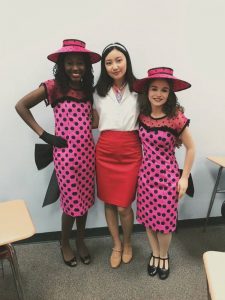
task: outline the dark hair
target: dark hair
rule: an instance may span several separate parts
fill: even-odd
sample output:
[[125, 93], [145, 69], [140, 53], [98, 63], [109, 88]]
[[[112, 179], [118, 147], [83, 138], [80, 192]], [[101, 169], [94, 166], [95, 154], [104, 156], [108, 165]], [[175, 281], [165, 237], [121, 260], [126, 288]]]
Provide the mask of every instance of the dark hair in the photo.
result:
[[[170, 90], [169, 93], [168, 98], [166, 102], [163, 106], [163, 111], [167, 116], [171, 118], [175, 116], [176, 116], [178, 110], [182, 112], [184, 112], [184, 108], [179, 104], [177, 97], [174, 92], [173, 89], [173, 84], [172, 80], [166, 79], [161, 79], [168, 82]], [[155, 79], [151, 79], [149, 80], [144, 88], [143, 93], [142, 93], [138, 95], [138, 99], [140, 106], [140, 112], [145, 115], [148, 116], [150, 115], [152, 111], [150, 102], [148, 98], [148, 92], [149, 88], [153, 81], [157, 80], [157, 78]]]
[[[65, 58], [68, 53], [64, 54], [60, 54], [58, 60], [53, 69], [53, 73], [55, 77], [55, 79], [59, 87], [61, 92], [64, 94], [66, 94], [70, 88], [69, 83], [69, 79], [66, 73], [65, 72], [64, 62]], [[93, 69], [89, 55], [88, 55], [84, 53], [78, 53], [83, 56], [86, 70], [84, 75], [83, 77], [82, 86], [82, 90], [87, 94], [85, 95], [90, 96], [92, 97], [94, 81]]]
[[125, 55], [127, 64], [127, 69], [125, 75], [126, 80], [128, 84], [130, 91], [134, 90], [133, 89], [133, 83], [136, 79], [136, 78], [133, 73], [131, 61], [129, 54], [126, 48], [121, 44], [117, 42], [116, 43], [110, 44], [106, 46], [102, 53], [101, 64], [101, 71], [100, 76], [96, 85], [96, 89], [98, 94], [103, 97], [106, 96], [106, 95], [112, 86], [113, 84], [113, 80], [108, 74], [106, 70], [105, 63], [105, 59], [108, 54], [114, 49], [115, 49], [121, 52]]

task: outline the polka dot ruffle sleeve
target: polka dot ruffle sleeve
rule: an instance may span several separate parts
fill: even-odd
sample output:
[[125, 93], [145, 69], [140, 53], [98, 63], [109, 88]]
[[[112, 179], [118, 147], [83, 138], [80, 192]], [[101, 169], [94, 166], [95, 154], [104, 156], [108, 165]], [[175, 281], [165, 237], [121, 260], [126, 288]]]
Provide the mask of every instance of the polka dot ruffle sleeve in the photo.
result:
[[53, 103], [55, 98], [55, 93], [56, 85], [55, 80], [48, 80], [40, 84], [44, 86], [46, 94], [46, 96], [45, 103], [47, 107], [48, 105]]
[[186, 116], [180, 111], [178, 111], [177, 115], [174, 120], [175, 122], [176, 130], [178, 134], [178, 136], [180, 136], [186, 127], [189, 126], [190, 120], [191, 119], [186, 118]]

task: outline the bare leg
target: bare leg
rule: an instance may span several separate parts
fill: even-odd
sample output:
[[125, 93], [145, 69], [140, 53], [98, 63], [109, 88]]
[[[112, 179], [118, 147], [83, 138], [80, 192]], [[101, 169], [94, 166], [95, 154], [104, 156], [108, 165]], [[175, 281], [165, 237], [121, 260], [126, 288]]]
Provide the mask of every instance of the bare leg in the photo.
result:
[[118, 216], [117, 207], [113, 205], [111, 205], [105, 204], [105, 215], [107, 223], [110, 233], [112, 237], [114, 246], [113, 247], [114, 249], [121, 250], [121, 242], [119, 234], [118, 220]]
[[132, 257], [131, 237], [133, 226], [134, 219], [132, 207], [131, 206], [124, 208], [122, 207], [118, 207], [118, 210], [122, 227], [123, 231], [123, 254], [122, 258], [124, 263], [128, 263], [131, 261]]
[[[151, 247], [152, 251], [154, 257], [159, 257], [160, 255], [160, 249], [159, 242], [157, 237], [157, 233], [153, 231], [149, 228], [146, 228], [146, 232], [148, 237], [149, 243]], [[149, 263], [150, 266], [154, 266], [153, 265], [157, 267], [159, 262], [159, 259], [157, 258], [154, 259], [152, 256], [151, 259]]]
[[65, 261], [69, 261], [74, 257], [74, 253], [70, 246], [70, 245], [69, 241], [72, 229], [75, 219], [74, 217], [68, 215], [63, 212], [62, 217], [62, 225], [61, 242], [61, 246], [63, 254]]
[[79, 253], [79, 255], [83, 258], [87, 257], [89, 254], [88, 250], [84, 242], [85, 233], [85, 229], [87, 217], [88, 212], [84, 215], [79, 217], [76, 217], [77, 234], [76, 239], [76, 243], [77, 249]]
[[120, 207], [118, 207], [118, 210], [122, 227], [123, 231], [123, 243], [126, 244], [131, 244], [131, 236], [133, 227], [134, 217], [132, 208], [130, 206], [126, 208]]
[[[172, 237], [172, 233], [165, 234], [161, 233], [157, 233], [158, 240], [159, 244], [160, 252], [160, 258], [167, 258], [168, 256], [168, 252], [170, 244]], [[168, 260], [166, 260], [165, 263], [165, 269], [168, 269]], [[164, 261], [160, 260], [160, 266], [158, 267], [162, 268], [163, 266], [163, 262]]]
[[120, 266], [121, 260], [122, 247], [120, 238], [119, 234], [118, 219], [118, 214], [117, 207], [112, 205], [105, 204], [105, 213], [106, 219], [110, 233], [112, 237], [114, 246], [113, 245], [113, 250], [110, 259], [110, 264], [112, 268], [116, 268]]

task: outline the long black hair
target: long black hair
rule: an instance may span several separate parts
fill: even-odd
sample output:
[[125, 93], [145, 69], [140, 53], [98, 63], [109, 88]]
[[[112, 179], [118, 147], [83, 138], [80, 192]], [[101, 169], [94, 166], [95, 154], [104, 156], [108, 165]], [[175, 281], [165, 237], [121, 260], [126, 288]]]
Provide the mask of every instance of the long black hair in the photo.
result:
[[[68, 53], [64, 53], [66, 54], [60, 54], [58, 60], [53, 69], [53, 73], [55, 77], [55, 79], [62, 93], [65, 94], [69, 91], [70, 88], [69, 83], [69, 78], [65, 72], [65, 69], [64, 64], [65, 58]], [[77, 54], [81, 54], [84, 59], [85, 67], [86, 70], [83, 79], [81, 86], [82, 90], [84, 91], [87, 96], [92, 97], [94, 81], [93, 69], [89, 55], [88, 55], [84, 53], [79, 53]]]
[[131, 61], [129, 54], [126, 48], [121, 44], [117, 42], [116, 42], [105, 47], [102, 53], [101, 64], [101, 69], [100, 76], [96, 85], [96, 89], [98, 94], [104, 98], [109, 91], [113, 84], [113, 80], [108, 74], [105, 65], [105, 59], [108, 54], [114, 49], [118, 50], [119, 51], [125, 55], [127, 64], [127, 69], [125, 75], [126, 83], [127, 81], [130, 91], [134, 90], [133, 89], [133, 83], [136, 79], [136, 78], [133, 73]]
[[[166, 79], [162, 79], [169, 83], [169, 93], [167, 101], [165, 103], [162, 108], [164, 113], [170, 118], [175, 117], [178, 111], [184, 112], [184, 108], [179, 104], [177, 97], [173, 90], [173, 84], [172, 80]], [[138, 99], [140, 106], [140, 112], [145, 115], [148, 116], [151, 114], [152, 110], [150, 102], [148, 98], [148, 93], [150, 85], [157, 79], [150, 79], [147, 83], [144, 88], [143, 93], [142, 93], [138, 95]]]

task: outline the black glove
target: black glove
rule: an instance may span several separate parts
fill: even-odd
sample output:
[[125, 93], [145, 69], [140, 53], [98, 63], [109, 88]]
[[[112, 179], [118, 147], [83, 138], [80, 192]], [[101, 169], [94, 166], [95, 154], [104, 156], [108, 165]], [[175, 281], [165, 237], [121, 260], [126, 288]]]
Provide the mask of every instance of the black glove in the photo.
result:
[[61, 137], [50, 134], [44, 131], [40, 137], [40, 139], [41, 139], [46, 142], [46, 143], [59, 148], [63, 148], [67, 147], [67, 141]]

